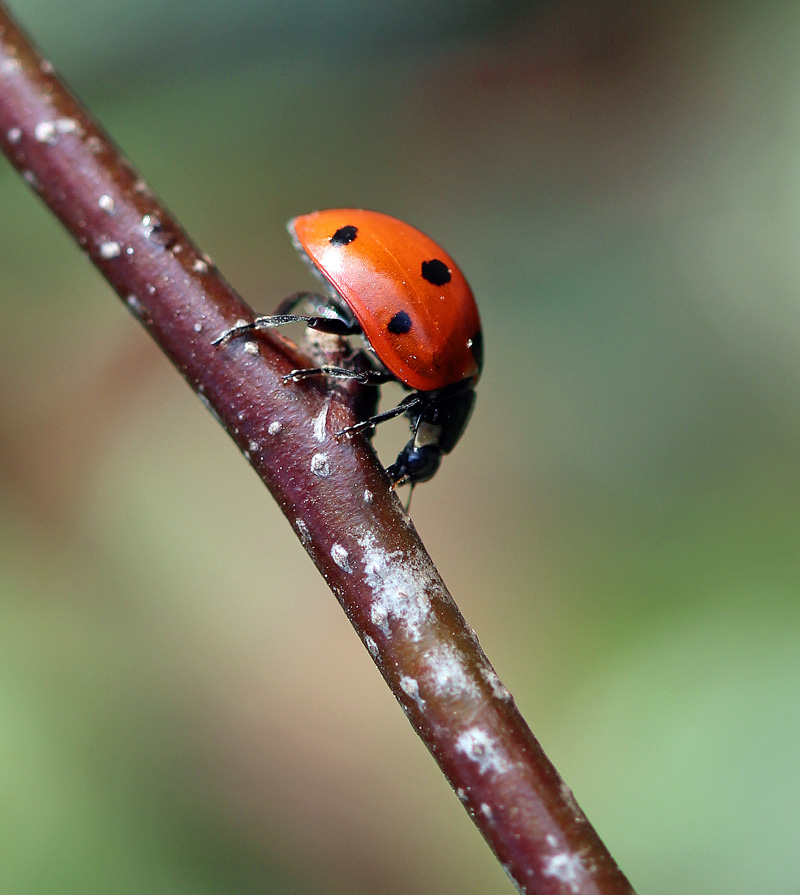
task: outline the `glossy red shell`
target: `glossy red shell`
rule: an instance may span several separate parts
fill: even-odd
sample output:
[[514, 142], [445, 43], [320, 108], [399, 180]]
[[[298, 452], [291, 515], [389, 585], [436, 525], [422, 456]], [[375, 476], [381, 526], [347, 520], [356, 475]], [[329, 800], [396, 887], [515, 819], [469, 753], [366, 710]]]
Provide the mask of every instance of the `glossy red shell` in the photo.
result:
[[336, 209], [316, 212], [293, 219], [288, 226], [297, 248], [332, 286], [353, 313], [378, 358], [393, 375], [414, 390], [429, 391], [480, 375], [481, 321], [471, 289], [456, 263], [439, 245], [417, 229], [385, 214], [360, 209]]

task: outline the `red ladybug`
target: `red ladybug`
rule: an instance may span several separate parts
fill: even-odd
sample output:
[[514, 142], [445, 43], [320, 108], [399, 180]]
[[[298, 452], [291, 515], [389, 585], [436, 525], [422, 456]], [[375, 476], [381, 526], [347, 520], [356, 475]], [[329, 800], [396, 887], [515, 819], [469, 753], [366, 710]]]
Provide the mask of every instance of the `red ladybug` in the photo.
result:
[[[386, 214], [358, 209], [336, 209], [311, 213], [293, 219], [288, 226], [297, 250], [331, 289], [331, 296], [300, 293], [283, 300], [275, 315], [256, 318], [254, 322], [229, 329], [214, 341], [217, 345], [252, 329], [270, 328], [299, 320], [318, 330], [343, 336], [361, 334], [377, 360], [374, 370], [363, 372], [328, 366], [295, 371], [286, 378], [297, 379], [314, 374], [376, 383], [395, 380], [413, 392], [398, 405], [347, 428], [341, 434], [360, 431], [405, 413], [410, 420], [413, 436], [387, 471], [393, 485], [426, 481], [436, 473], [443, 454], [449, 453], [462, 435], [474, 406], [475, 387], [482, 368], [482, 331], [477, 307], [470, 286], [451, 257], [424, 233]], [[300, 305], [308, 314], [290, 313]]]

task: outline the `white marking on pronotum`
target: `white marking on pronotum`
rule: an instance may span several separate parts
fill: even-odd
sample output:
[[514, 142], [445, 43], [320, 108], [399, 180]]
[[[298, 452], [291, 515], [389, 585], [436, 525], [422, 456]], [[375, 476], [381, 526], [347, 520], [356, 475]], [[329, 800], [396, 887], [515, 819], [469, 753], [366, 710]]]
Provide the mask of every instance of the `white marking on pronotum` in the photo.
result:
[[315, 453], [311, 459], [311, 470], [314, 475], [323, 478], [330, 476], [331, 472], [330, 464], [327, 456], [323, 453]]
[[352, 573], [352, 568], [348, 551], [340, 544], [336, 543], [331, 547], [330, 554], [337, 566], [347, 573]]
[[446, 594], [431, 565], [411, 554], [399, 550], [388, 552], [380, 546], [373, 532], [369, 531], [358, 539], [364, 554], [365, 581], [372, 591], [371, 619], [388, 637], [391, 633], [393, 624], [398, 626], [404, 635], [414, 642], [419, 640], [427, 623], [431, 605], [431, 593], [445, 600]]
[[478, 770], [481, 775], [489, 773], [500, 774], [505, 773], [509, 768], [509, 762], [506, 756], [502, 752], [498, 743], [489, 733], [480, 727], [474, 726], [461, 733], [456, 742], [456, 751], [461, 752], [478, 765]]

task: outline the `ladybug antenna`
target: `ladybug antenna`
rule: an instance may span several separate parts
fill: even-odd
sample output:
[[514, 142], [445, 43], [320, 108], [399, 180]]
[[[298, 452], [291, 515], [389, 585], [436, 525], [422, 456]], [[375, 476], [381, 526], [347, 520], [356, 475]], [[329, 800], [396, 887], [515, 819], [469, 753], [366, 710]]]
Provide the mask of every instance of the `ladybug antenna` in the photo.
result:
[[409, 485], [408, 499], [407, 500], [404, 508], [406, 513], [408, 514], [410, 507], [410, 505], [416, 483], [412, 481]]

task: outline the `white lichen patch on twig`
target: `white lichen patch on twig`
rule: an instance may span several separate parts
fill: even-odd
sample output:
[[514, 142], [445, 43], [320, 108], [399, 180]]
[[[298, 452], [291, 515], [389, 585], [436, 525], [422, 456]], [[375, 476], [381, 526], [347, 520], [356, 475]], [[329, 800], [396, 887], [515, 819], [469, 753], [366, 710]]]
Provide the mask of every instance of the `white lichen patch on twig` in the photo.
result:
[[509, 760], [502, 749], [499, 743], [489, 732], [478, 726], [474, 726], [464, 731], [458, 736], [455, 746], [456, 750], [477, 764], [480, 775], [491, 774], [502, 774], [509, 770], [510, 766]]
[[403, 551], [387, 551], [379, 543], [374, 533], [370, 531], [359, 537], [358, 542], [363, 551], [363, 563], [366, 582], [372, 593], [370, 612], [373, 623], [388, 637], [397, 631], [412, 641], [419, 641], [428, 622], [431, 608], [431, 594], [447, 600], [447, 594], [430, 561]]

